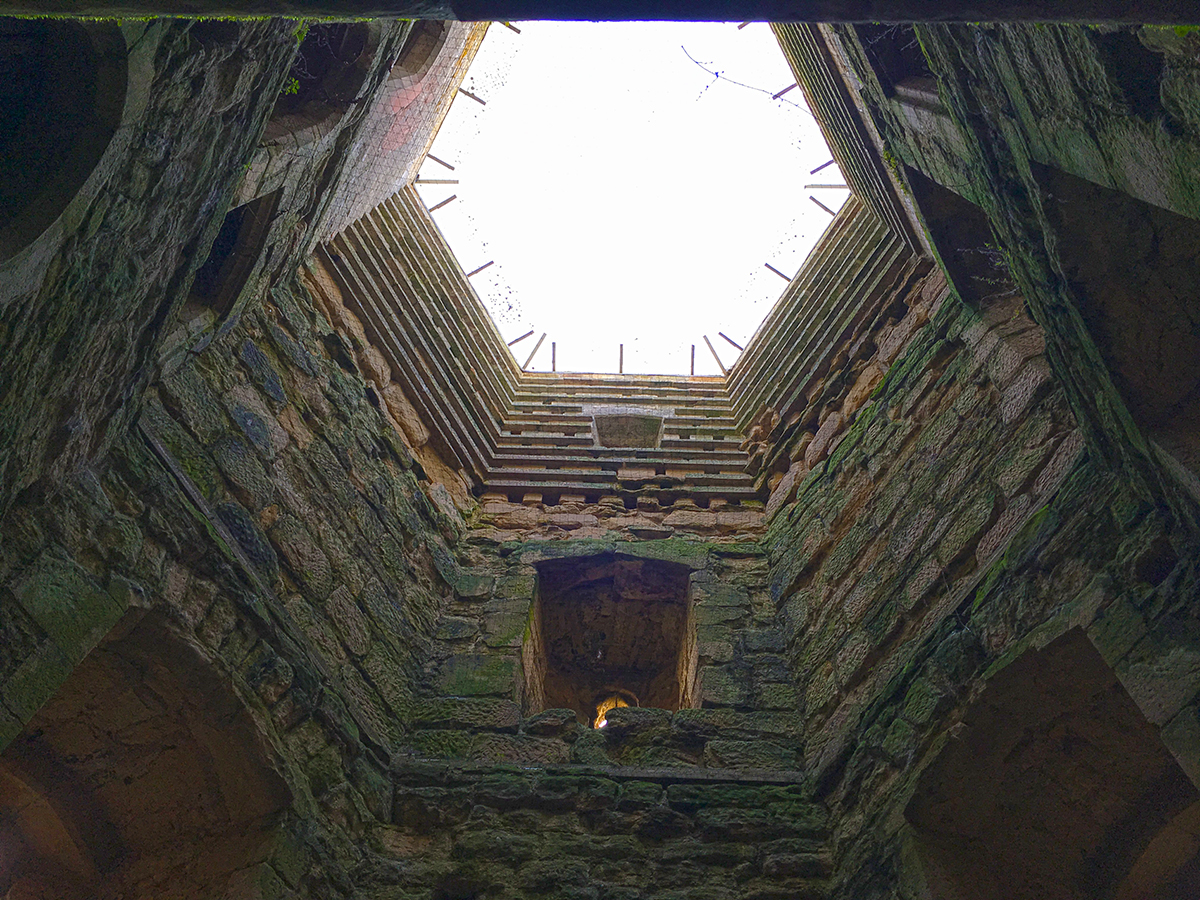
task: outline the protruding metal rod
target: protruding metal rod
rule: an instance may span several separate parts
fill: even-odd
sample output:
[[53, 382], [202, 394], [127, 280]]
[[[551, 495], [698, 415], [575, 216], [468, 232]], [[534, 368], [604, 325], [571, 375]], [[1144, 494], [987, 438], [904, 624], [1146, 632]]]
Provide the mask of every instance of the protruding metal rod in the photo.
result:
[[623, 343], [619, 345], [619, 374], [623, 374]]
[[551, 348], [552, 358], [552, 372], [556, 372], [556, 342], [552, 342]]
[[831, 159], [826, 162], [822, 164], [814, 169], [810, 171], [810, 175], [816, 174], [831, 165], [835, 163], [835, 159]]
[[541, 336], [538, 340], [525, 362], [522, 366], [522, 370], [527, 369], [532, 360], [540, 348], [547, 334], [543, 332]]
[[727, 375], [728, 371], [722, 362], [707, 335], [703, 335], [703, 339], [707, 345], [711, 353], [722, 373], [722, 375]]
[[534, 330], [530, 330], [518, 337], [508, 342], [507, 346], [511, 347], [521, 341], [534, 334]]
[[782, 278], [790, 283], [791, 277], [782, 272], [770, 264], [765, 262], [764, 266]]
[[450, 197], [429, 208], [429, 212], [435, 211], [447, 205], [456, 199], [457, 195], [453, 193]]
[[809, 198], [812, 202], [832, 216], [836, 216], [835, 211], [831, 209], [822, 203], [814, 197], [810, 195]]
[[427, 158], [441, 165], [451, 171], [455, 171], [455, 166], [452, 165], [444, 161], [430, 153], [427, 153]]
[[474, 100], [482, 105], [486, 105], [486, 101], [473, 93], [461, 87], [457, 90], [463, 94]]
[[743, 351], [744, 349], [742, 345], [740, 345], [727, 336], [724, 332], [718, 332], [719, 336], [738, 350]]
[[469, 278], [493, 265], [495, 261], [490, 261], [472, 271], [466, 274], [468, 278]]
[[808, 184], [803, 187], [806, 189], [848, 189], [847, 184]]
[[747, 25], [751, 24], [751, 22], [743, 22], [737, 26], [738, 30], [740, 30], [744, 29]]
[[456, 179], [424, 179], [419, 178], [414, 181], [419, 185], [425, 184], [444, 185], [456, 185], [460, 182]]
[[797, 83], [792, 83], [792, 84], [780, 91], [772, 95], [772, 99], [775, 100], [780, 98], [784, 95], [798, 86]]
[[691, 364], [690, 373], [693, 377], [695, 374], [695, 346], [694, 343], [691, 347]]
[[506, 21], [501, 23], [507, 28], [513, 31], [518, 34], [521, 34], [521, 30], [509, 22]]

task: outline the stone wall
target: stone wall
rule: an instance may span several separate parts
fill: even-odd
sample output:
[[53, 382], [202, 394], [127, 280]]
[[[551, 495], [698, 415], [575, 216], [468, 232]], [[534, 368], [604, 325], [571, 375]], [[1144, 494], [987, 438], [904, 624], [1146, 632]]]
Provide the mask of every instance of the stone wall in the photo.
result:
[[210, 244], [268, 114], [296, 43], [296, 26], [283, 21], [234, 23], [166, 20], [95, 25], [123, 61], [121, 83], [101, 86], [107, 102], [116, 104], [119, 126], [77, 194], [62, 198], [62, 213], [40, 238], [36, 230], [0, 270], [0, 353], [6, 361], [0, 380], [0, 407], [22, 414], [4, 416], [0, 425], [0, 512], [7, 510], [19, 493], [40, 480], [60, 481], [89, 459], [103, 455], [124, 432], [137, 407], [128, 401], [148, 382], [162, 323], [184, 299], [199, 247]]
[[813, 898], [822, 896], [829, 863], [824, 848], [825, 810], [807, 800], [796, 784], [737, 773], [688, 774], [673, 770], [627, 767], [619, 769], [437, 766], [408, 766], [397, 782], [394, 824], [380, 835], [381, 854], [407, 858], [419, 848], [419, 860], [403, 868], [404, 896], [534, 896], [615, 900], [648, 896], [712, 898]]
[[[1169, 172], [1195, 152], [1181, 132], [1140, 121], [1111, 90], [1136, 90], [1138, 71], [1126, 67], [1091, 93], [1107, 41], [1116, 40], [1137, 57], [1156, 34], [1054, 27], [881, 27], [841, 31], [897, 169], [909, 184], [956, 294], [940, 302], [931, 290], [868, 343], [862, 362], [898, 338], [903, 351], [861, 385], [869, 398], [843, 382], [812, 398], [810, 427], [794, 439], [793, 466], [768, 505], [773, 588], [795, 626], [789, 658], [805, 691], [803, 738], [809, 770], [832, 814], [836, 896], [1016, 895], [1093, 896], [1105, 892], [1184, 896], [1187, 867], [1148, 876], [1145, 860], [1162, 849], [1162, 823], [1176, 820], [1195, 795], [1195, 684], [1189, 659], [1194, 532], [1185, 479], [1145, 445], [1135, 413], [1161, 395], [1131, 392], [1133, 346], [1112, 346], [1123, 305], [1144, 304], [1138, 326], [1168, 330], [1195, 284], [1191, 272], [1165, 288], [1156, 279], [1174, 270], [1174, 234], [1191, 234], [1185, 216], [1099, 193], [1119, 179], [1108, 165], [1065, 152], [1064, 144], [1099, 132], [1132, 178], [1122, 143], [1136, 141]], [[1024, 822], [1052, 831], [1065, 849], [1051, 865]], [[1128, 236], [1141, 228], [1160, 249], [1151, 261]], [[1188, 384], [1183, 373], [1154, 380], [1156, 392]], [[1047, 85], [1074, 93], [1077, 102], [1047, 100]], [[1059, 794], [1095, 799], [1085, 813]], [[1150, 171], [1134, 196], [1164, 183]], [[1167, 59], [1160, 69], [1182, 79], [1179, 61]], [[1142, 345], [1139, 366], [1161, 359]], [[917, 59], [894, 54], [905, 47], [925, 50]], [[1153, 287], [1132, 292], [1125, 278]]]
[[[173, 639], [140, 647], [139, 653], [181, 677], [171, 649], [177, 643], [215, 673], [234, 706], [254, 721], [253, 738], [267, 749], [251, 766], [280, 772], [291, 795], [279, 836], [301, 860], [316, 859], [315, 882], [334, 877], [329, 847], [305, 845], [304, 829], [333, 830], [352, 854], [343, 818], [379, 805], [392, 753], [402, 744], [420, 662], [457, 567], [450, 550], [461, 526], [452, 504], [428, 484], [393, 429], [373, 406], [361, 374], [342, 369], [334, 330], [299, 286], [275, 288], [269, 300], [193, 359], [150, 387], [137, 425], [103, 468], [69, 482], [60, 502], [17, 507], [6, 523], [4, 545], [4, 741], [37, 742], [42, 725], [23, 727], [85, 657], [124, 646], [110, 631], [130, 617], [153, 616]], [[133, 851], [151, 852], [129, 837]]]
[[[335, 140], [279, 199], [230, 308], [204, 311], [188, 286], [218, 234], [300, 34], [277, 23], [170, 22], [121, 26], [143, 92], [124, 106], [133, 119], [55, 228], [4, 266], [5, 407], [29, 410], [4, 420], [4, 517], [0, 525], [0, 807], [18, 859], [0, 871], [7, 896], [351, 897], [658, 897], [1191, 896], [1200, 763], [1196, 519], [1187, 483], [1145, 436], [1129, 384], [1169, 394], [1171, 370], [1113, 378], [1129, 348], [1115, 347], [1138, 283], [1177, 291], [1150, 308], [1189, 315], [1188, 224], [1195, 212], [1179, 204], [1142, 216], [1152, 185], [1076, 184], [1080, 172], [1021, 155], [1034, 139], [1006, 120], [985, 65], [1052, 37], [1066, 46], [1106, 47], [1106, 29], [921, 30], [938, 95], [877, 82], [878, 126], [929, 227], [942, 267], [912, 256], [853, 206], [835, 235], [865, 268], [842, 307], [835, 254], [821, 258], [822, 284], [799, 281], [780, 316], [782, 343], [762, 342], [735, 404], [763, 508], [563, 492], [471, 496], [444, 446], [423, 454], [427, 410], [388, 401], [396, 370], [329, 289], [329, 250], [302, 270], [302, 252], [327, 204], [317, 172], [346, 165]], [[1161, 79], [1154, 152], [1188, 162], [1183, 66], [1175, 49]], [[1091, 225], [1103, 237], [1130, 235], [1129, 278], [1087, 260]], [[1050, 70], [1086, 72], [1101, 50], [1075, 64], [1046, 49], [1035, 54]], [[451, 315], [419, 323], [427, 344], [464, 326]], [[593, 728], [598, 701], [639, 694], [654, 701], [613, 709]], [[213, 113], [192, 123], [172, 112], [188, 97]], [[964, 199], [950, 164], [981, 175]], [[464, 363], [457, 410], [477, 408]], [[1128, 120], [1103, 132], [1128, 141], [1146, 129]], [[1079, 205], [1047, 212], [1045, 190]], [[1098, 105], [1121, 100], [1108, 83]]]
[[[1032, 315], [1047, 332], [1047, 357], [1063, 382], [1068, 402], [1097, 453], [1170, 503], [1175, 518], [1194, 519], [1194, 478], [1188, 469], [1192, 412], [1182, 405], [1174, 423], [1135, 414], [1148, 401], [1120, 370], [1147, 340], [1112, 341], [1123, 307], [1150, 308], [1169, 336], [1163, 346], [1189, 341], [1196, 268], [1173, 258], [1177, 233], [1194, 245], [1198, 205], [1192, 178], [1200, 145], [1195, 127], [1195, 34], [1188, 28], [1133, 27], [995, 26], [973, 29], [949, 26], [898, 26], [880, 41], [913, 44], [923, 52], [916, 64], [933, 90], [920, 95], [887, 89], [868, 42], [842, 29], [843, 43], [863, 84], [869, 109], [927, 222], [936, 251], [961, 292], [974, 300], [996, 282], [996, 265], [1008, 268], [1006, 279], [1026, 296]], [[1154, 361], [1160, 370], [1159, 386], [1188, 377], [1167, 355]], [[1136, 285], [1089, 271], [1111, 259]], [[1161, 431], [1170, 452], [1147, 441]]]
[[[603, 541], [582, 539], [496, 544], [485, 533], [468, 535], [459, 549], [465, 565], [453, 601], [439, 623], [429, 663], [430, 680], [414, 721], [414, 752], [421, 756], [503, 761], [771, 769], [794, 769], [798, 761], [790, 711], [795, 709], [796, 695], [782, 664], [783, 635], [778, 631], [766, 591], [767, 571], [756, 543], [711, 544], [696, 540]], [[659, 647], [650, 652], [696, 658], [696, 689], [680, 710], [614, 709], [606, 729], [592, 729], [591, 710], [547, 709], [529, 692], [531, 656], [564, 636], [543, 630], [539, 642], [535, 617], [548, 568], [601, 567], [614, 562], [677, 568], [686, 574], [686, 603], [693, 644], [683, 635], [677, 648]], [[651, 626], [645, 615], [628, 612], [598, 635], [596, 650], [613, 656]]]

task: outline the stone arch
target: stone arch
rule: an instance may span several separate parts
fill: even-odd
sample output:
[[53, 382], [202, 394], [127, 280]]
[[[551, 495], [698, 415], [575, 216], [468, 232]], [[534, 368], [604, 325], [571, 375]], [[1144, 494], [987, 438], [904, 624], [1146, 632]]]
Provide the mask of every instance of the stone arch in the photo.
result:
[[0, 18], [0, 262], [6, 261], [30, 245], [57, 220], [97, 166], [121, 122], [127, 90], [128, 76], [126, 45], [118, 26], [104, 23], [83, 23], [66, 20]]
[[290, 802], [289, 790], [270, 762], [261, 731], [225, 675], [196, 647], [173, 632], [161, 616], [133, 612], [75, 669], [56, 695], [37, 713], [0, 759], [0, 895], [12, 898], [176, 898], [222, 896], [227, 885], [265, 856], [277, 816]]
[[307, 143], [326, 134], [354, 100], [359, 97], [379, 45], [381, 30], [378, 22], [361, 23], [323, 23], [310, 26], [297, 51], [271, 117], [264, 131], [263, 143], [278, 143], [286, 139], [296, 143]]
[[992, 677], [937, 758], [923, 772], [905, 814], [913, 829], [929, 896], [941, 900], [1080, 900], [1098, 897], [1122, 898], [1194, 896], [1177, 888], [1195, 886], [1199, 867], [1196, 810], [1200, 794], [1082, 631], [1074, 629], [1040, 650], [1030, 651]]
[[390, 73], [389, 80], [404, 87], [412, 87], [420, 83], [428, 73], [449, 36], [451, 26], [448, 22], [433, 20], [424, 20], [415, 22]]

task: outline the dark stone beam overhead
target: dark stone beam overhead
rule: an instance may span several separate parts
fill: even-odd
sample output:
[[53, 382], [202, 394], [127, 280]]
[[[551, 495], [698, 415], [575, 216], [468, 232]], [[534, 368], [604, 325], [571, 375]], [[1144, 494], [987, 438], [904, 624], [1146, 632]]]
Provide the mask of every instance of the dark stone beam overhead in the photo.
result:
[[1200, 19], [1200, 4], [1193, 0], [1133, 0], [1119, 4], [1105, 0], [456, 0], [219, 0], [12, 0], [1, 5], [5, 15], [120, 16], [373, 16], [474, 21], [567, 20], [621, 21], [626, 20], [829, 22], [1075, 22], [1192, 23]]

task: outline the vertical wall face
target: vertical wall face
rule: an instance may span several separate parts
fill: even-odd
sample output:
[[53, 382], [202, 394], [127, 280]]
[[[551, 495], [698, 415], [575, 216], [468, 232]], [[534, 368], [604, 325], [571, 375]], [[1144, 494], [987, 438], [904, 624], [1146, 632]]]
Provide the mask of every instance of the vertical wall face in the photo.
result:
[[3, 138], [3, 188], [0, 194], [0, 261], [5, 262], [36, 240], [73, 199], [100, 160], [121, 121], [128, 78], [125, 39], [111, 23], [86, 25], [69, 21], [4, 19], [0, 26], [5, 41], [3, 122], [0, 127]]
[[[1190, 838], [1196, 681], [1165, 661], [1194, 642], [1189, 606], [1196, 564], [1179, 548], [1194, 541], [1190, 501], [1142, 437], [1154, 435], [1144, 409], [1169, 396], [1183, 408], [1191, 378], [1164, 375], [1170, 347], [1181, 346], [1196, 274], [1171, 248], [1192, 241], [1193, 195], [1174, 176], [1197, 152], [1182, 109], [1167, 102], [1195, 78], [1174, 41], [1152, 30], [918, 26], [914, 35], [886, 29], [838, 29], [877, 128], [910, 187], [955, 294], [912, 320], [922, 304], [908, 297], [900, 319], [869, 336], [887, 375], [865, 386], [870, 397], [847, 417], [843, 392], [808, 397], [815, 426], [804, 453], [779, 483], [770, 505], [774, 595], [794, 629], [789, 659], [804, 690], [805, 757], [834, 813], [840, 850], [834, 895], [993, 896], [1169, 896], [1189, 889], [1195, 845]], [[1033, 824], [1045, 822], [1072, 844], [1051, 858]], [[1134, 321], [1164, 340], [1123, 343]], [[1117, 326], [1137, 295], [1145, 305]], [[892, 357], [893, 335], [908, 335]]]
[[1200, 225], [1198, 221], [1049, 167], [1035, 166], [1033, 173], [1049, 202], [1045, 205], [1058, 238], [1056, 249], [1069, 287], [1077, 298], [1084, 321], [1136, 425], [1169, 455], [1173, 470], [1180, 474], [1194, 497], [1200, 499], [1200, 383], [1193, 363], [1200, 349], [1197, 325], [1200, 320]]
[[[50, 63], [38, 85], [7, 79], [33, 106], [6, 136], [5, 164], [21, 167], [21, 177], [6, 178], [7, 191], [23, 183], [21, 199], [14, 194], [4, 201], [16, 218], [8, 222], [0, 266], [0, 347], [6, 363], [0, 379], [0, 404], [27, 412], [0, 423], [0, 510], [6, 510], [17, 493], [42, 478], [60, 478], [110, 446], [128, 424], [134, 406], [125, 402], [144, 385], [165, 321], [182, 300], [197, 248], [212, 234], [274, 99], [274, 77], [295, 49], [285, 25], [263, 22], [232, 25], [175, 21], [131, 25], [7, 24], [27, 37], [4, 43], [6, 53], [40, 40]], [[13, 144], [60, 127], [72, 132], [48, 143], [79, 158], [36, 153], [39, 164], [21, 162], [23, 152]], [[253, 62], [240, 58], [253, 45]]]

